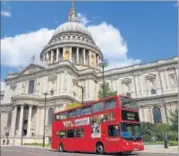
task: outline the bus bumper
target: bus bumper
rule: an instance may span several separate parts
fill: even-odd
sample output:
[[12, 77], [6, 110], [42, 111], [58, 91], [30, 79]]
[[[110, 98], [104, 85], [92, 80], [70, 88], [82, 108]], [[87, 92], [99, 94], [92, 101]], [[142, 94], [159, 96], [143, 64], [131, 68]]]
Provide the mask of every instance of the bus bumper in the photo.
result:
[[142, 140], [142, 142], [140, 141], [138, 142], [132, 142], [132, 146], [133, 144], [134, 151], [143, 151], [144, 149], [144, 145]]

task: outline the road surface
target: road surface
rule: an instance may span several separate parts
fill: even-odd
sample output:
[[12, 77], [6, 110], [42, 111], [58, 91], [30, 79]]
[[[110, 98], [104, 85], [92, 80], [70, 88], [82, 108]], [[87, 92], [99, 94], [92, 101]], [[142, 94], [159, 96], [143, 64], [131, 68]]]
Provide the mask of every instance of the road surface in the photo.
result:
[[[53, 156], [100, 156], [95, 154], [79, 153], [75, 153], [65, 152], [63, 153], [51, 151], [47, 149], [39, 149], [24, 147], [1, 147], [1, 151], [0, 155], [3, 156], [50, 156], [48, 155]], [[155, 156], [168, 156], [167, 152], [166, 154], [154, 154], [146, 153], [142, 153], [138, 152], [140, 153], [135, 153], [127, 155], [127, 154], [122, 155], [125, 156]], [[106, 154], [103, 156], [121, 156], [118, 154]], [[177, 156], [177, 154], [170, 154], [170, 156]]]

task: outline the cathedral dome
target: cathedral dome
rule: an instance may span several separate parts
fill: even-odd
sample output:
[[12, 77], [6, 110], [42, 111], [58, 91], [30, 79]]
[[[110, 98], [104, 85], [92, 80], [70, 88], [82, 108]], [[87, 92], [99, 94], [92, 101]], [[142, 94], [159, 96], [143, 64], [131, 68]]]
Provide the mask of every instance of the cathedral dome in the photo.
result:
[[71, 62], [75, 66], [80, 68], [87, 67], [99, 68], [99, 63], [102, 61], [103, 57], [102, 53], [98, 46], [95, 43], [91, 34], [88, 29], [83, 24], [78, 21], [75, 9], [74, 2], [73, 0], [72, 5], [68, 18], [68, 22], [66, 22], [63, 24], [57, 27], [52, 36], [50, 40], [47, 44], [43, 49], [40, 55], [40, 58], [44, 65], [49, 65], [47, 66], [57, 64], [63, 61], [67, 61]]
[[91, 34], [86, 27], [82, 24], [78, 22], [67, 22], [63, 24], [58, 27], [57, 28], [54, 32], [53, 36], [63, 33], [75, 32], [84, 34], [92, 38], [92, 35]]

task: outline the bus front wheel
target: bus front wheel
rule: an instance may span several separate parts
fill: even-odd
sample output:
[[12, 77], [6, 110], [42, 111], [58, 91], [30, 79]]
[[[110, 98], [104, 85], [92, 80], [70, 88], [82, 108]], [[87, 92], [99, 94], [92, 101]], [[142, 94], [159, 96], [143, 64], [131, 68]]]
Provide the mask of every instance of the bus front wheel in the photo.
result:
[[104, 147], [102, 143], [98, 143], [96, 146], [96, 153], [99, 154], [104, 154]]
[[60, 152], [64, 152], [64, 149], [63, 144], [60, 144], [59, 146], [59, 150]]

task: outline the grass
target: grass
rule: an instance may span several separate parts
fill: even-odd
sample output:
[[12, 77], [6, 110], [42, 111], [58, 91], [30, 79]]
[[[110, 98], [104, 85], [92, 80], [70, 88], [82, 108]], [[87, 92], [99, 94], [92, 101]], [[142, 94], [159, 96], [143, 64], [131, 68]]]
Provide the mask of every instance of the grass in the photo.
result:
[[[24, 145], [37, 146], [41, 146], [42, 148], [43, 144], [41, 143], [24, 143]], [[45, 147], [50, 147], [52, 145], [49, 144], [45, 144]]]
[[164, 143], [161, 141], [156, 141], [154, 142], [150, 141], [148, 142], [144, 142], [144, 145], [159, 145]]
[[[162, 141], [156, 141], [154, 142], [150, 141], [148, 142], [144, 142], [144, 145], [160, 145], [165, 143]], [[169, 146], [178, 146], [178, 141], [170, 141], [168, 142]]]

